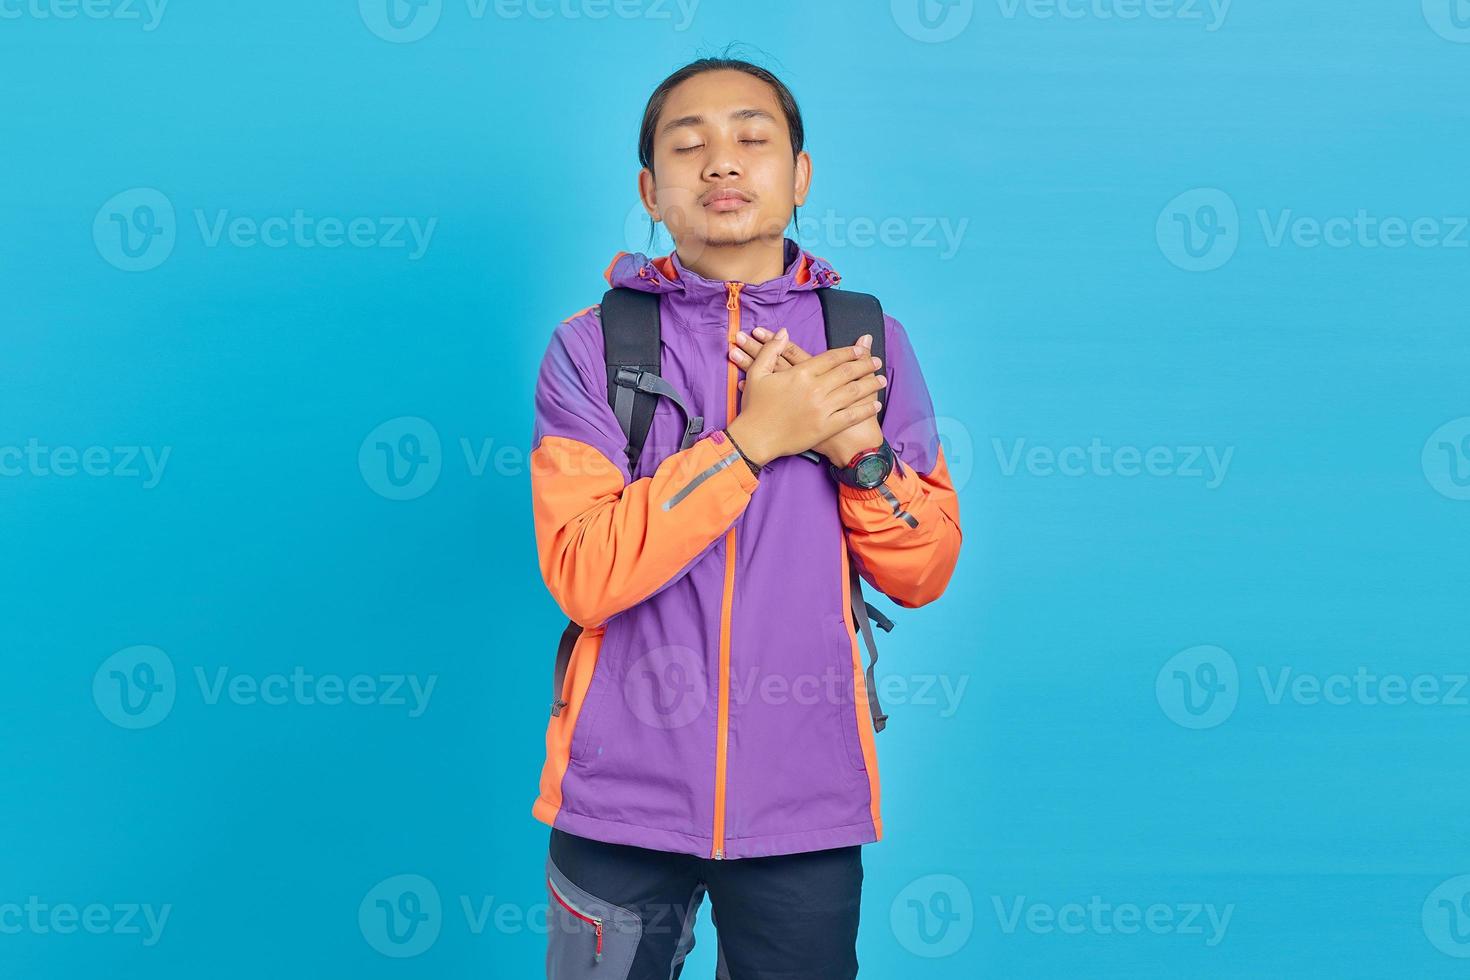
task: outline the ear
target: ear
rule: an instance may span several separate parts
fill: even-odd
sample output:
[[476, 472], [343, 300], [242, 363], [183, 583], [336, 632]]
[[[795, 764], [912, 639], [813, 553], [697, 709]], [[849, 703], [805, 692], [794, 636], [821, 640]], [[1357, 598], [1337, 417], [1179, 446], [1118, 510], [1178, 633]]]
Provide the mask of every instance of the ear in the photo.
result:
[[649, 168], [645, 167], [640, 170], [638, 181], [639, 196], [645, 210], [654, 221], [658, 222], [662, 220], [657, 208], [656, 185], [654, 176]]
[[799, 207], [804, 205], [809, 191], [812, 177], [812, 162], [809, 154], [804, 150], [798, 154], [795, 163], [795, 169], [794, 204]]

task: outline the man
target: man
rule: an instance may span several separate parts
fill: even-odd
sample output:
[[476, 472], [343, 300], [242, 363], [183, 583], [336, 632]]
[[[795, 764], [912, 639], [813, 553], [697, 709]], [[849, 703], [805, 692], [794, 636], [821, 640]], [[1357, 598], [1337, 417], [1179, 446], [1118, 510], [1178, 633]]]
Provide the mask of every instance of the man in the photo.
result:
[[862, 872], [860, 845], [882, 838], [873, 721], [857, 636], [848, 565], [902, 607], [921, 607], [945, 591], [961, 546], [957, 500], [936, 434], [932, 404], [906, 333], [892, 317], [882, 318], [886, 366], [871, 354], [872, 337], [827, 351], [819, 291], [837, 285], [836, 271], [782, 235], [811, 185], [812, 167], [795, 98], [771, 73], [742, 61], [705, 58], [673, 73], [649, 98], [640, 135], [640, 194], [651, 219], [665, 223], [677, 248], [663, 259], [619, 253], [605, 273], [610, 284], [657, 296], [661, 343], [657, 374], [667, 383], [640, 456], [629, 462], [626, 434], [610, 401], [601, 308], [585, 309], [556, 328], [539, 371], [532, 461], [534, 512], [541, 573], [573, 625], [575, 639], [546, 732], [547, 755], [533, 815], [551, 826], [549, 978], [667, 979], [679, 976], [700, 898], [710, 892], [724, 969], [737, 980], [853, 978]]

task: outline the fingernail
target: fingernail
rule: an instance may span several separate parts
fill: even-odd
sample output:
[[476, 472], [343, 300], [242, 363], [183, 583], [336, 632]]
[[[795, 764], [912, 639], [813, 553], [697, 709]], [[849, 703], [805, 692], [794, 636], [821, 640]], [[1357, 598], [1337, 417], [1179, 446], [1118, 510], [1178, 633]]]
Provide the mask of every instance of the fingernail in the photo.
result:
[[754, 335], [759, 339], [763, 339], [769, 336], [770, 332], [766, 328], [760, 327], [756, 327], [753, 331]]
[[738, 331], [736, 335], [736, 340], [739, 342], [744, 343], [748, 338], [746, 334], [742, 331]]
[[873, 366], [876, 368], [881, 366], [881, 359], [876, 356], [872, 356], [871, 361], [872, 359]]
[[871, 334], [864, 334], [859, 340], [859, 346], [871, 347], [872, 338]]
[[785, 339], [787, 336], [787, 329], [783, 327], [777, 332], [776, 337], [778, 339]]

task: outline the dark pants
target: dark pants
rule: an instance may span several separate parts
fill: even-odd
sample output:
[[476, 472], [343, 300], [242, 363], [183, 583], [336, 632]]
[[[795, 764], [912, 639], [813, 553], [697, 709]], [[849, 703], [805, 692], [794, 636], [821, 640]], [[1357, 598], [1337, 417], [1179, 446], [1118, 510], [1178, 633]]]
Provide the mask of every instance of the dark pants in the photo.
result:
[[720, 980], [850, 980], [857, 976], [856, 944], [863, 873], [860, 845], [795, 854], [719, 861], [710, 859], [590, 840], [552, 829], [547, 866], [549, 904], [548, 980], [673, 980], [680, 976], [686, 955], [693, 944], [693, 926], [699, 904], [707, 890], [719, 942]]

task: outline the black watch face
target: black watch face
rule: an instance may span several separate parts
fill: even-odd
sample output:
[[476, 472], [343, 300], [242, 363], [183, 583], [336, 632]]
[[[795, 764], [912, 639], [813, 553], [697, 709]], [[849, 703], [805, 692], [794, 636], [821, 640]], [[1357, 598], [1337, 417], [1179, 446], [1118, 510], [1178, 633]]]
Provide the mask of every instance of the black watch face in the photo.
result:
[[888, 461], [881, 455], [876, 454], [863, 458], [855, 468], [856, 480], [866, 488], [876, 487], [886, 478], [888, 467]]

